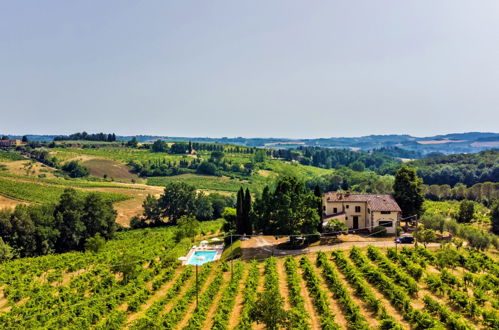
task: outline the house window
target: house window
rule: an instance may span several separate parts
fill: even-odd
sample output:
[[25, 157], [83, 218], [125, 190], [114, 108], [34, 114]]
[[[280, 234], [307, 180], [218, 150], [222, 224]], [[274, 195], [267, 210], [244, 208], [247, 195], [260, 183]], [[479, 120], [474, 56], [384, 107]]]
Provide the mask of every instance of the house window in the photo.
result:
[[388, 227], [393, 227], [393, 222], [391, 221], [379, 221], [379, 226]]
[[360, 213], [361, 211], [361, 207], [359, 206], [355, 206], [355, 212]]
[[333, 212], [334, 214], [338, 213], [337, 208], [333, 208]]
[[392, 212], [388, 211], [381, 211], [381, 214], [389, 214]]
[[326, 206], [323, 206], [323, 211], [326, 211]]
[[347, 210], [349, 207], [349, 205], [346, 205]]

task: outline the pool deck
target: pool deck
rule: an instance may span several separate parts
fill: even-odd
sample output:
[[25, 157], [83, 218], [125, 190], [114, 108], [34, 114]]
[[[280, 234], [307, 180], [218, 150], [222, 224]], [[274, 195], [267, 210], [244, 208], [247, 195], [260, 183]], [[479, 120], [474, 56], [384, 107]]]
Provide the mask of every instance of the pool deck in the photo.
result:
[[192, 256], [196, 251], [215, 251], [217, 252], [215, 256], [212, 261], [215, 261], [220, 259], [222, 255], [222, 253], [224, 249], [224, 244], [219, 244], [221, 245], [213, 245], [197, 246], [193, 246], [190, 250], [186, 256], [186, 260], [182, 261], [182, 265], [187, 265], [187, 264]]

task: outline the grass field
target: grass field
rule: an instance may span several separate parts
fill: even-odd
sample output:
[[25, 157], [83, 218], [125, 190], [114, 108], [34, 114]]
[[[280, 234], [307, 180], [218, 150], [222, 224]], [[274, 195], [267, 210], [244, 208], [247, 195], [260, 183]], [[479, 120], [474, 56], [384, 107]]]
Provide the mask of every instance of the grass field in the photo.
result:
[[[96, 254], [76, 252], [57, 255], [15, 260], [3, 264], [0, 270], [0, 322], [4, 328], [41, 328], [144, 329], [262, 329], [264, 325], [255, 323], [252, 310], [259, 307], [257, 301], [260, 294], [266, 292], [273, 298], [270, 305], [275, 305], [280, 300], [285, 311], [292, 315], [290, 329], [369, 329], [384, 328], [411, 329], [444, 328], [464, 329], [497, 328], [499, 322], [496, 280], [499, 275], [499, 263], [483, 254], [455, 250], [463, 262], [456, 267], [437, 268], [437, 252], [424, 249], [405, 248], [397, 252], [373, 247], [289, 257], [269, 258], [262, 261], [235, 261], [232, 267], [222, 262], [216, 262], [199, 267], [199, 304], [196, 311], [196, 287], [194, 267], [180, 266], [175, 260], [186, 253], [192, 243], [187, 239], [174, 243], [175, 227], [157, 229], [135, 230], [119, 233], [115, 239], [108, 242], [103, 251]], [[126, 282], [118, 271], [124, 252], [135, 266], [135, 275]], [[219, 229], [222, 222], [202, 222], [204, 233], [210, 236], [197, 237], [197, 241], [212, 237]]]

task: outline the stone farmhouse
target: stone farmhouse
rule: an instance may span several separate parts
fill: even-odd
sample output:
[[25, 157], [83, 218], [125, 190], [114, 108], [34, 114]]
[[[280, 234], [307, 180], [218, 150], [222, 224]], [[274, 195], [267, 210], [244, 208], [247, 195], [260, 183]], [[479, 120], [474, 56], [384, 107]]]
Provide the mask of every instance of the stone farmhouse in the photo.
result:
[[338, 219], [344, 222], [350, 230], [355, 230], [372, 232], [373, 228], [380, 226], [386, 227], [387, 233], [396, 234], [396, 228], [401, 217], [401, 209], [393, 197], [387, 194], [353, 194], [346, 192], [329, 192], [323, 195], [323, 226], [333, 219]]

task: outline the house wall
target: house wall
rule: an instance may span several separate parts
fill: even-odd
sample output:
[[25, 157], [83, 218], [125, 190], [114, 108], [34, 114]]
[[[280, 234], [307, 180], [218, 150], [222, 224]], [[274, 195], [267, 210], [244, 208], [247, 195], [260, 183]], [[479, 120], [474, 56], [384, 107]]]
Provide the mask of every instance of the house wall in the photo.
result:
[[400, 212], [390, 212], [390, 214], [383, 214], [379, 211], [373, 211], [372, 214], [372, 219], [373, 227], [379, 226], [379, 222], [382, 221], [392, 221], [392, 226], [390, 227], [386, 227], [387, 229], [387, 233], [394, 234], [396, 233], [397, 220], [398, 220]]
[[[334, 215], [334, 208], [337, 208], [337, 212], [345, 212], [344, 216], [345, 222], [348, 228], [351, 229], [353, 228], [353, 217], [356, 216], [358, 217], [358, 229], [366, 228], [370, 228], [370, 218], [367, 212], [367, 202], [347, 202], [337, 201], [331, 202], [325, 201], [323, 205], [327, 206], [326, 207], [324, 212], [326, 216]], [[360, 211], [356, 213], [355, 209], [356, 205], [360, 207]]]

